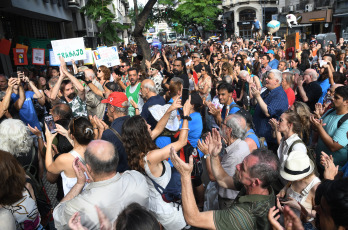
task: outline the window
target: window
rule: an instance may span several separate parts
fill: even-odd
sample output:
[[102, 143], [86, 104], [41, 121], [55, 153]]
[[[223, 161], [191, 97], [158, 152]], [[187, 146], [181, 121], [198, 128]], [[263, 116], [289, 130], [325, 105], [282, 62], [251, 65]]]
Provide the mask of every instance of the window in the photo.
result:
[[242, 22], [249, 21], [253, 21], [256, 16], [256, 14], [255, 10], [249, 9], [248, 9], [241, 11], [239, 14], [239, 21]]

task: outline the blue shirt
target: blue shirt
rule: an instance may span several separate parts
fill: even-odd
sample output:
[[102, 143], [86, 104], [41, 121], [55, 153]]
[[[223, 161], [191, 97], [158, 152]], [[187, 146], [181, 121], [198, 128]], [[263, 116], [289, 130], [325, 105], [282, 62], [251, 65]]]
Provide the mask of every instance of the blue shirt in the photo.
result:
[[319, 103], [323, 104], [323, 100], [329, 89], [331, 85], [330, 86], [329, 78], [326, 79], [321, 82], [318, 82], [320, 85], [322, 89], [322, 95], [319, 100], [318, 103]]
[[272, 135], [272, 126], [268, 123], [271, 118], [279, 119], [282, 113], [288, 109], [288, 101], [287, 96], [281, 85], [280, 86], [270, 91], [268, 89], [260, 95], [265, 103], [266, 103], [268, 111], [269, 117], [264, 114], [259, 104], [256, 105], [255, 111], [253, 117], [253, 122], [255, 127], [255, 131], [257, 136], [266, 138], [267, 143], [276, 143], [276, 139]]
[[151, 131], [152, 130], [156, 127], [157, 123], [158, 122], [154, 119], [149, 110], [149, 106], [150, 107], [154, 105], [165, 105], [165, 101], [163, 97], [158, 95], [157, 95], [149, 98], [148, 100], [143, 106], [142, 110], [141, 115], [151, 127]]
[[278, 69], [279, 61], [276, 59], [272, 59], [274, 60], [270, 61], [268, 65], [273, 69]]
[[[345, 115], [337, 115], [335, 111], [327, 115], [323, 114], [323, 124], [327, 124], [323, 127], [326, 132], [333, 140], [333, 141], [338, 143], [339, 145], [344, 146], [340, 150], [333, 152], [328, 148], [320, 137], [319, 137], [317, 145], [315, 151], [317, 155], [316, 160], [318, 165], [322, 167], [319, 161], [320, 159], [321, 151], [325, 152], [328, 155], [332, 155], [334, 159], [334, 164], [339, 165], [339, 169], [347, 163], [348, 159], [348, 153], [347, 155], [348, 147], [347, 131], [348, 129], [348, 121], [345, 121], [337, 130], [338, 121]], [[326, 112], [329, 113], [330, 110]]]
[[[203, 127], [203, 123], [201, 114], [199, 112], [195, 112], [189, 115], [193, 119], [190, 121], [188, 121], [188, 129], [189, 127], [188, 136], [188, 140], [193, 147], [195, 148], [197, 147], [197, 143], [200, 138], [202, 134]], [[180, 122], [180, 128], [182, 128], [183, 119]]]
[[260, 23], [257, 19], [257, 21], [253, 21], [252, 23], [255, 29], [260, 29]]
[[[122, 142], [118, 138], [114, 132], [113, 132], [109, 129], [108, 129], [103, 132], [101, 139], [107, 141], [111, 142], [114, 145], [119, 157], [119, 162], [117, 168], [117, 172], [121, 173], [127, 170], [130, 170], [129, 165], [128, 167], [127, 155]], [[111, 123], [111, 127], [117, 131], [121, 136], [122, 134], [122, 128], [123, 124], [126, 120], [130, 118], [130, 116], [124, 116], [116, 119]]]
[[[35, 93], [31, 91], [26, 91], [25, 94], [25, 100], [22, 107], [19, 111], [19, 115], [21, 120], [27, 125], [29, 124], [30, 126], [34, 128], [37, 127], [41, 132], [42, 130], [42, 129], [35, 110], [34, 105], [32, 101], [33, 97], [34, 97]], [[11, 98], [14, 102], [18, 100], [19, 99], [19, 95], [12, 93], [11, 96]]]
[[[236, 105], [236, 103], [234, 101], [229, 105], [230, 109], [228, 115], [234, 114], [235, 113], [239, 111], [241, 109], [237, 106], [232, 108], [231, 109], [232, 105]], [[222, 107], [221, 115], [222, 121], [224, 121], [226, 116], [226, 106], [224, 105], [223, 109]]]

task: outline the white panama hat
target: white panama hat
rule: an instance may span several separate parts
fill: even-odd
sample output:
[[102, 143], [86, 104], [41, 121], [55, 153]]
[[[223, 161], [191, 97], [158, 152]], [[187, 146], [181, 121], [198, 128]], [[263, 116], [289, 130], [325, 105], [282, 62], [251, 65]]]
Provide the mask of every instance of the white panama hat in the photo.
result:
[[292, 151], [289, 155], [289, 156], [285, 162], [284, 166], [280, 171], [280, 175], [286, 180], [291, 181], [295, 181], [300, 180], [304, 178], [312, 173], [315, 167], [315, 165], [313, 161], [309, 158], [306, 152], [300, 151]]

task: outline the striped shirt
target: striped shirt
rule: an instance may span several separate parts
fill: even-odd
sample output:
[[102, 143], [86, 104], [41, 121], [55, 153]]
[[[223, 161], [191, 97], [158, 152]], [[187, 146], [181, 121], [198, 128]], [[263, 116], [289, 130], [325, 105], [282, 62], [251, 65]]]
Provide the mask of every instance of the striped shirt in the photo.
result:
[[244, 186], [236, 198], [234, 202], [230, 208], [225, 210], [220, 210], [214, 211], [214, 223], [217, 230], [235, 230], [239, 229], [248, 230], [269, 229], [269, 224], [267, 216], [269, 209], [275, 205], [275, 196], [272, 188], [269, 187], [270, 195], [246, 195], [246, 191]]

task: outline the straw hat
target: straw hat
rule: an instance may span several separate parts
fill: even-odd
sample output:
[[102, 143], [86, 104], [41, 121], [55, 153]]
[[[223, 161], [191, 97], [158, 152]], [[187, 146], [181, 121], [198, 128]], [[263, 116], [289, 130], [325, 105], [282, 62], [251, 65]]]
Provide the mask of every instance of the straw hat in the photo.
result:
[[306, 152], [298, 151], [292, 151], [289, 155], [289, 156], [285, 162], [284, 166], [280, 171], [280, 175], [286, 180], [291, 181], [295, 181], [300, 180], [304, 178], [312, 173], [315, 167], [314, 163], [308, 156]]

